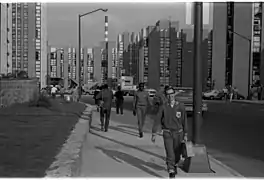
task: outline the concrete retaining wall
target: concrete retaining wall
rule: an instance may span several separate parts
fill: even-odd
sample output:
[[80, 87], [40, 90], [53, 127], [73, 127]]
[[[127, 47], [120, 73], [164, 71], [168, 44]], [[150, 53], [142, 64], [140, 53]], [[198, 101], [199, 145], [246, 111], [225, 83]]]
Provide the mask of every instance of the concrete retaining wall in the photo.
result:
[[24, 103], [29, 101], [37, 97], [39, 90], [38, 85], [38, 81], [37, 79], [9, 80], [2, 79], [1, 81], [0, 79], [0, 102], [1, 106], [10, 106], [11, 104], [18, 103]]

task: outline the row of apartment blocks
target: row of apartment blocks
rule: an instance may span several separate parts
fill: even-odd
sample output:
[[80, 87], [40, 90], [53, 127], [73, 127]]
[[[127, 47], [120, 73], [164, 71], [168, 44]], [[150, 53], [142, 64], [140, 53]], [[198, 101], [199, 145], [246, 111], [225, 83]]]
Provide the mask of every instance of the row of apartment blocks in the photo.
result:
[[[109, 77], [108, 73], [111, 73], [111, 79], [117, 79], [117, 53], [116, 42], [110, 41], [108, 43], [108, 61], [107, 63], [105, 48], [106, 44], [105, 42], [101, 42], [98, 46], [91, 48], [85, 47], [81, 48], [81, 76], [82, 84], [86, 84], [90, 82], [94, 82], [95, 81], [103, 83], [107, 83], [108, 77]], [[78, 84], [79, 76], [79, 69], [77, 66], [78, 56], [77, 47], [56, 47], [48, 46], [48, 71], [49, 77], [54, 78], [60, 78], [64, 79], [64, 86], [68, 87], [69, 79], [75, 80]], [[108, 67], [108, 62], [113, 65], [111, 67], [109, 71]]]
[[0, 3], [1, 5], [0, 11], [1, 17], [1, 22], [0, 24], [1, 28], [0, 41], [1, 39], [0, 50], [0, 74], [6, 74], [15, 73], [21, 71], [25, 71], [30, 78], [35, 77], [39, 78], [41, 87], [46, 87], [47, 71], [47, 9], [45, 3]]
[[[193, 28], [179, 30], [179, 22], [167, 20], [159, 20], [155, 26], [148, 26], [147, 28], [143, 28], [139, 34], [130, 33], [126, 32], [119, 36], [118, 41], [118, 51], [122, 58], [121, 59], [119, 54], [119, 60], [121, 72], [121, 75], [130, 76], [134, 76], [134, 83], [144, 82], [147, 87], [158, 89], [162, 85], [180, 86], [191, 87], [193, 84]], [[207, 27], [204, 27], [203, 34], [202, 52], [203, 66], [203, 86], [205, 90], [208, 81], [211, 82], [212, 66], [212, 31], [209, 31]], [[122, 39], [120, 42], [120, 36]]]
[[[125, 32], [118, 35], [117, 42], [111, 41], [108, 42], [108, 62], [106, 59], [106, 42], [100, 42], [98, 47], [88, 48], [86, 47], [81, 49], [81, 75], [82, 83], [88, 83], [93, 81], [97, 81], [103, 83], [107, 83], [110, 78], [117, 81], [121, 76], [133, 76], [135, 85], [142, 81], [150, 88], [158, 89], [161, 85], [184, 86], [191, 87], [193, 82], [193, 29], [185, 29], [179, 30], [179, 22], [167, 20], [159, 20], [156, 25], [143, 28], [139, 34]], [[77, 55], [76, 48], [72, 47], [57, 48], [49, 47], [51, 55], [49, 62], [48, 74], [52, 77], [56, 77], [66, 79], [74, 79], [78, 81]], [[205, 28], [202, 48], [203, 68], [203, 84], [205, 89], [207, 81], [211, 81], [212, 42], [212, 31], [210, 32]]]

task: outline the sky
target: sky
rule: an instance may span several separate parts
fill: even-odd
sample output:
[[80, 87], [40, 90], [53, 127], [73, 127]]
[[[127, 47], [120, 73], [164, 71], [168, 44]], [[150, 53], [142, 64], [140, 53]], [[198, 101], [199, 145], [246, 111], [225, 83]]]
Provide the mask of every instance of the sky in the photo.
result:
[[121, 33], [125, 31], [138, 33], [143, 27], [147, 27], [149, 25], [154, 25], [160, 19], [169, 19], [179, 21], [181, 28], [185, 28], [185, 3], [176, 2], [172, 3], [102, 3], [47, 3], [47, 19], [48, 37], [49, 45], [57, 47], [66, 46], [70, 46], [77, 47], [77, 36], [78, 38], [77, 30], [78, 14], [86, 13], [98, 8], [107, 8], [109, 12], [105, 13], [100, 11], [82, 18], [82, 46], [92, 47], [96, 46], [99, 42], [104, 40], [104, 16], [108, 14], [108, 19], [109, 23], [108, 32], [109, 41], [116, 41], [118, 33]]

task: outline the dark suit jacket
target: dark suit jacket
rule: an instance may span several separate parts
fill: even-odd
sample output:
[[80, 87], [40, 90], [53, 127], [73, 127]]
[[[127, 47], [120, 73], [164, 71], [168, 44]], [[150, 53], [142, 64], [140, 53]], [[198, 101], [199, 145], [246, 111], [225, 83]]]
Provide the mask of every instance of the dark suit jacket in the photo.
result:
[[110, 108], [111, 110], [113, 96], [113, 92], [109, 89], [105, 89], [101, 91], [96, 95], [96, 99], [101, 100], [104, 102], [102, 106], [104, 108], [108, 108], [106, 109]]

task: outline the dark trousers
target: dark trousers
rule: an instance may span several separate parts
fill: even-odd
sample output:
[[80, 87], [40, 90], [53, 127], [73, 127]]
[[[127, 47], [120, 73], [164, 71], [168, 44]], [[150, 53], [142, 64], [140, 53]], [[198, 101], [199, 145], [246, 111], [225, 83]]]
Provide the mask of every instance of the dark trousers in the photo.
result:
[[166, 154], [166, 162], [168, 171], [176, 171], [176, 164], [179, 162], [181, 153], [182, 146], [181, 144], [183, 140], [183, 132], [172, 131], [168, 132], [169, 131], [163, 131], [163, 135], [164, 143]]
[[120, 113], [123, 114], [123, 100], [117, 100], [116, 103], [116, 114], [119, 114], [119, 109], [120, 111]]
[[111, 112], [111, 108], [104, 108], [100, 107], [100, 115], [101, 127], [105, 129], [105, 130], [109, 130], [108, 129], [110, 118]]
[[138, 127], [139, 133], [142, 133], [143, 131], [143, 129], [146, 117], [147, 107], [148, 106], [139, 106], [136, 108], [136, 112], [138, 120]]

